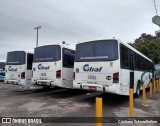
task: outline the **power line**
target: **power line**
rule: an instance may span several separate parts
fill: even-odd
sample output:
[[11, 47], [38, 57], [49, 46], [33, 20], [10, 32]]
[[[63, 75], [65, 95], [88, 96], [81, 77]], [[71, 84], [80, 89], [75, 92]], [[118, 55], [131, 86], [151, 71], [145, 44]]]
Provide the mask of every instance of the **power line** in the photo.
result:
[[156, 4], [155, 0], [153, 0], [155, 9], [156, 15], [158, 15]]

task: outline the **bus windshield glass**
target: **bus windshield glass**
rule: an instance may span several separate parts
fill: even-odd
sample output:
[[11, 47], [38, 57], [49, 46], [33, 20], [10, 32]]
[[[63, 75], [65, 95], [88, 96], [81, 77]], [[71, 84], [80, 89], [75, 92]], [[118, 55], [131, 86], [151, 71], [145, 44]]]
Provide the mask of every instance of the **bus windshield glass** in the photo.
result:
[[59, 45], [47, 45], [49, 46], [44, 46], [36, 48], [35, 49], [34, 58], [34, 62], [46, 62], [57, 61], [61, 59], [61, 50]]
[[75, 61], [78, 62], [96, 61], [110, 61], [117, 60], [118, 58], [118, 42], [115, 40], [100, 40], [96, 41], [93, 41], [80, 44], [79, 43], [76, 47], [76, 56]]
[[5, 63], [4, 62], [0, 62], [0, 69], [5, 69]]
[[25, 54], [27, 54], [23, 51], [14, 51], [12, 52], [8, 52], [7, 55], [7, 59], [6, 64], [9, 65], [20, 65], [25, 64]]

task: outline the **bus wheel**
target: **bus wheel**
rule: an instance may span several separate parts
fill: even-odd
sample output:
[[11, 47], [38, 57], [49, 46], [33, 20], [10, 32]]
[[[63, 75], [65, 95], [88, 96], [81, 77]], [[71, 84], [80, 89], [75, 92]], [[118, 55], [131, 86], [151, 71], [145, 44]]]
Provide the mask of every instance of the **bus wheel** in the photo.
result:
[[138, 83], [137, 85], [136, 94], [135, 92], [135, 97], [139, 97], [140, 95], [140, 83]]

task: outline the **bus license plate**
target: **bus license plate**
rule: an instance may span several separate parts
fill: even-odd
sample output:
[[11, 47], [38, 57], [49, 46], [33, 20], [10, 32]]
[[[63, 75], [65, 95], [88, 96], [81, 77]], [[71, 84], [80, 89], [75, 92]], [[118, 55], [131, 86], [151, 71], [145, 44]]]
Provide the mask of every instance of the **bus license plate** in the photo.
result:
[[46, 84], [46, 82], [39, 82], [39, 84]]
[[89, 86], [89, 90], [91, 90], [95, 91], [96, 89], [96, 87], [94, 86]]
[[41, 76], [46, 76], [46, 73], [41, 73]]
[[88, 75], [88, 80], [96, 80], [98, 78], [94, 75]]
[[14, 77], [14, 74], [11, 74], [11, 78]]

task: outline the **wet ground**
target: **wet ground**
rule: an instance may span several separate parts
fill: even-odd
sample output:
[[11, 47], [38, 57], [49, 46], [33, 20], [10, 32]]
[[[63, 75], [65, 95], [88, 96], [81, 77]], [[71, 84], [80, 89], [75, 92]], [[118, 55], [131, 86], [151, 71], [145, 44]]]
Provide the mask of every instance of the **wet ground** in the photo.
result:
[[[110, 120], [108, 119], [117, 118], [121, 120], [122, 118], [117, 117], [129, 117], [129, 97], [125, 96], [121, 96], [112, 94], [97, 92], [92, 92], [72, 89], [56, 88], [48, 89], [30, 90], [20, 89], [15, 85], [5, 84], [2, 82], [0, 82], [0, 117], [70, 117], [71, 120], [73, 116], [74, 117], [87, 117], [83, 119], [91, 119], [89, 117], [95, 117], [95, 97], [99, 97], [103, 98], [103, 117], [110, 117], [105, 119]], [[160, 117], [160, 92], [157, 92], [155, 96], [155, 100], [149, 100], [149, 89], [147, 92], [147, 99], [145, 108], [142, 104], [142, 97], [134, 98], [134, 117]], [[50, 123], [50, 124], [41, 122], [43, 123], [38, 125], [47, 126], [51, 125], [60, 126], [95, 126], [95, 123]], [[104, 123], [103, 126], [114, 125], [119, 125], [123, 126], [124, 125], [128, 126], [132, 124], [122, 124]], [[37, 124], [19, 124], [21, 126], [31, 126]], [[159, 124], [136, 124], [139, 125], [143, 125], [148, 126], [157, 125]], [[8, 126], [12, 125], [16, 126], [17, 124], [2, 124]]]

